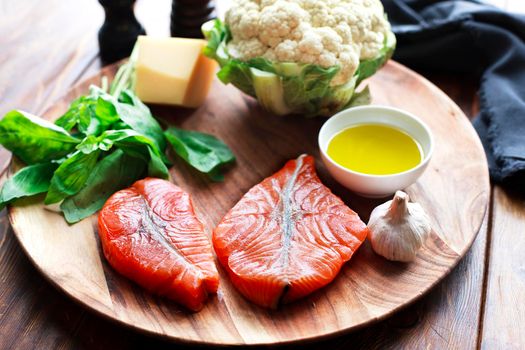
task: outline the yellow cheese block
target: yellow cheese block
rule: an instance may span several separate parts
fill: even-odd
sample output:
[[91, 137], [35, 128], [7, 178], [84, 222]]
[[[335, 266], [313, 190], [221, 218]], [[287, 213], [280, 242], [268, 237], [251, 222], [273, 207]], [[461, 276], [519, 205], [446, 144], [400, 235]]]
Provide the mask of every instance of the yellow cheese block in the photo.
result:
[[136, 83], [135, 88], [137, 96], [144, 102], [152, 103], [177, 105], [194, 108], [200, 106], [204, 101], [207, 95], [217, 67], [216, 62], [202, 55], [202, 50], [207, 41], [200, 39], [172, 38], [158, 38], [146, 36], [138, 36], [138, 57], [136, 65]]

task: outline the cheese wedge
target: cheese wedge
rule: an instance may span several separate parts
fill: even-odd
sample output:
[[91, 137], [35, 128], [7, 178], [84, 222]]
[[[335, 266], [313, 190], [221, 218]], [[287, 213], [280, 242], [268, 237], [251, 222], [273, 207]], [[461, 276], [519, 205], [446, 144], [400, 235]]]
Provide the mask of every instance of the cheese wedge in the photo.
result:
[[138, 36], [138, 57], [136, 65], [136, 83], [135, 88], [137, 96], [144, 102], [152, 103], [177, 105], [194, 108], [200, 106], [204, 101], [207, 95], [217, 67], [215, 62], [202, 54], [202, 50], [207, 41], [200, 39], [172, 38], [158, 38], [146, 36]]

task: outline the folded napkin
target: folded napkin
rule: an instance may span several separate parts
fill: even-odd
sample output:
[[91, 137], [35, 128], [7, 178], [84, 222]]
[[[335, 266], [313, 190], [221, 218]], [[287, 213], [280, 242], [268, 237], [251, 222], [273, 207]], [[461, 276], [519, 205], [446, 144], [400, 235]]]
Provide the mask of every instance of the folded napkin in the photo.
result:
[[525, 15], [511, 14], [480, 1], [424, 0], [382, 0], [395, 34], [398, 40], [398, 46], [393, 58], [416, 70], [437, 71], [452, 73], [468, 73], [480, 78], [480, 88], [479, 92], [480, 112], [473, 123], [483, 143], [488, 159], [491, 177], [494, 182], [505, 185], [514, 192], [525, 194]]

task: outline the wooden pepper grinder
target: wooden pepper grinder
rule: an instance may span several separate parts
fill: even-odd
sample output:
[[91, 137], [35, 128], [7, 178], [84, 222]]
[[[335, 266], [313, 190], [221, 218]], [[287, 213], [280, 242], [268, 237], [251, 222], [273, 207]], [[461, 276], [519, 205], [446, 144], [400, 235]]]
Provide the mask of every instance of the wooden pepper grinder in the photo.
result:
[[207, 21], [216, 17], [214, 2], [209, 0], [172, 0], [171, 25], [171, 36], [175, 37], [198, 38], [202, 38], [201, 25]]
[[130, 55], [138, 36], [145, 35], [145, 30], [135, 17], [134, 10], [134, 6], [135, 0], [99, 0], [105, 11], [105, 21], [98, 33], [98, 38], [100, 49], [100, 54], [101, 58], [104, 63], [111, 63], [117, 61]]

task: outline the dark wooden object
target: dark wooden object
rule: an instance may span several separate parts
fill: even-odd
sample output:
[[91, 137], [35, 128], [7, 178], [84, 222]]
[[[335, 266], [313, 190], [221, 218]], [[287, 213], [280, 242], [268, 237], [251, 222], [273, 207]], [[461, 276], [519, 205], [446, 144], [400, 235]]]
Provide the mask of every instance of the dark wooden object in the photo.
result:
[[100, 29], [98, 35], [100, 50], [100, 57], [104, 63], [112, 63], [129, 56], [139, 35], [146, 35], [145, 30], [135, 17], [134, 10], [135, 0], [98, 0], [105, 10], [105, 19], [104, 23]]
[[[306, 350], [400, 349], [523, 349], [525, 345], [523, 333], [525, 309], [518, 297], [524, 293], [522, 262], [524, 237], [525, 201], [511, 196], [495, 185], [487, 218], [471, 249], [454, 270], [426, 296], [408, 308], [377, 324], [344, 336], [299, 347]], [[75, 0], [74, 12], [70, 2], [59, 0], [34, 1], [30, 0], [7, 1], [0, 0], [0, 33], [10, 33], [0, 36], [0, 117], [13, 107], [40, 114], [80, 80], [90, 76], [101, 68], [98, 56], [97, 31], [103, 20], [103, 13], [95, 0]], [[74, 302], [43, 278], [23, 252], [2, 210], [0, 214], [0, 349], [174, 349], [173, 343], [150, 337], [108, 321]], [[477, 113], [476, 83], [467, 77], [438, 74], [427, 76], [452, 98], [471, 119]], [[147, 29], [153, 28], [168, 35], [171, 0], [137, 0], [137, 14]], [[498, 0], [499, 4], [511, 9], [524, 10], [522, 0]], [[4, 169], [9, 157], [8, 152], [0, 149], [0, 168]], [[228, 4], [229, 0], [222, 0], [217, 3], [218, 13]], [[500, 284], [509, 280], [513, 281], [512, 288]], [[175, 346], [181, 350], [195, 349], [190, 346]], [[298, 349], [296, 345], [284, 349]]]
[[203, 36], [201, 29], [203, 23], [216, 17], [214, 0], [172, 0], [171, 25], [171, 36], [175, 37], [198, 38], [202, 38]]

